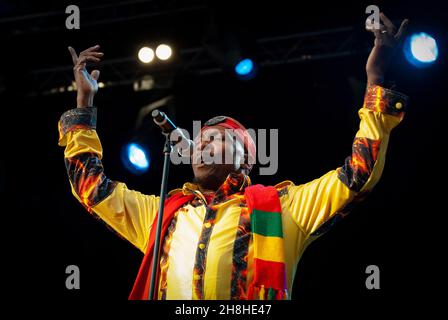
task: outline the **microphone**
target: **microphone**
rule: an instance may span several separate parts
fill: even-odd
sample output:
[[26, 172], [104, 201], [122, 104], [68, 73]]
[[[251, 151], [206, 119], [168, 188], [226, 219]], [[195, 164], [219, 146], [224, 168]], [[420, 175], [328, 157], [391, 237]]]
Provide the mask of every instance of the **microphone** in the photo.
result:
[[164, 112], [154, 109], [151, 114], [155, 123], [159, 126], [164, 134], [169, 134], [170, 140], [173, 144], [177, 151], [180, 156], [190, 156], [192, 151], [194, 147], [194, 142], [186, 137], [181, 129], [176, 126], [169, 118]]

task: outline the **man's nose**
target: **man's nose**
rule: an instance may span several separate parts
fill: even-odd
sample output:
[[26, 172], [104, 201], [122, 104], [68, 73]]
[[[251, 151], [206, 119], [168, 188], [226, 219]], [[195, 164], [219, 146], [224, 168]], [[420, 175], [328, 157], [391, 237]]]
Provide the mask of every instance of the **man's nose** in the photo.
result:
[[205, 147], [206, 147], [211, 143], [213, 142], [211, 141], [201, 140], [198, 145], [198, 149], [201, 151], [203, 151]]

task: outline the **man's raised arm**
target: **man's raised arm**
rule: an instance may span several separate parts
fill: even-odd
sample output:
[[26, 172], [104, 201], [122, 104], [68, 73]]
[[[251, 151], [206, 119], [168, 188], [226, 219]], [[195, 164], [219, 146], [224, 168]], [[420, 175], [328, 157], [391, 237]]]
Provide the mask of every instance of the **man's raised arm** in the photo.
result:
[[64, 155], [67, 172], [73, 194], [89, 212], [96, 215], [104, 221], [118, 233], [142, 251], [145, 252], [151, 226], [158, 208], [159, 197], [144, 195], [136, 191], [129, 190], [124, 183], [112, 181], [105, 176], [103, 166], [101, 162], [102, 156], [102, 147], [96, 131], [96, 109], [93, 105], [93, 98], [98, 89], [97, 81], [99, 76], [99, 70], [94, 70], [89, 74], [86, 69], [86, 62], [99, 62], [103, 54], [99, 51], [99, 46], [94, 46], [82, 52], [78, 57], [74, 49], [69, 47], [74, 65], [74, 71], [77, 88], [77, 108], [66, 111], [62, 116], [58, 124], [59, 134], [59, 145], [65, 147]]
[[347, 213], [353, 200], [363, 198], [377, 183], [381, 176], [384, 166], [387, 147], [391, 130], [401, 122], [407, 105], [407, 97], [400, 93], [382, 87], [385, 72], [392, 56], [393, 52], [400, 40], [408, 21], [404, 20], [398, 32], [390, 21], [381, 12], [381, 19], [384, 23], [379, 30], [374, 30], [375, 38], [375, 45], [369, 56], [366, 67], [368, 82], [363, 106], [359, 111], [360, 125], [353, 142], [351, 155], [346, 158], [344, 165], [306, 184], [295, 186], [290, 186], [284, 202], [293, 219], [306, 235], [320, 235], [332, 225], [336, 218], [343, 216]]

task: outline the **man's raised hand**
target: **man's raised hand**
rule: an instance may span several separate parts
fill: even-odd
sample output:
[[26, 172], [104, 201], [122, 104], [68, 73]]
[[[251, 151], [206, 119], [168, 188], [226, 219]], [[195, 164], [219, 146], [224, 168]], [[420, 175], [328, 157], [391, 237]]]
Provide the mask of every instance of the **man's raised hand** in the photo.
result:
[[380, 25], [380, 29], [376, 29], [368, 30], [374, 33], [375, 37], [374, 47], [369, 56], [366, 67], [368, 82], [372, 84], [382, 85], [385, 74], [395, 49], [399, 44], [409, 22], [408, 18], [402, 22], [398, 31], [392, 22], [381, 12], [380, 14], [380, 18], [383, 24]]
[[84, 50], [78, 56], [76, 52], [72, 47], [67, 47], [72, 57], [74, 68], [73, 67], [77, 90], [77, 107], [89, 107], [93, 106], [93, 100], [94, 96], [98, 90], [98, 85], [97, 81], [99, 77], [99, 70], [94, 70], [89, 74], [86, 68], [87, 62], [100, 62], [100, 61], [104, 54], [98, 51], [101, 47], [97, 45]]

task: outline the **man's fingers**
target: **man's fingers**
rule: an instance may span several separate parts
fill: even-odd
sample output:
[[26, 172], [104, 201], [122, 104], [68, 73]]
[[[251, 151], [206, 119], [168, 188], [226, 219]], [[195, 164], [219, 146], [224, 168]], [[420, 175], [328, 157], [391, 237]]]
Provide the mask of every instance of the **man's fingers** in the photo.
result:
[[399, 29], [395, 36], [395, 39], [399, 40], [402, 36], [406, 30], [407, 27], [409, 23], [409, 19], [405, 19], [401, 24]]
[[87, 63], [92, 62], [96, 63], [101, 61], [102, 56], [103, 57], [104, 53], [95, 51], [99, 49], [99, 45], [96, 45], [81, 52], [78, 56], [73, 48], [69, 46], [69, 50], [72, 56], [74, 67], [75, 78], [83, 77], [89, 81], [95, 80], [96, 82], [98, 79], [100, 74], [99, 70], [94, 70], [89, 74], [86, 69]]
[[93, 78], [96, 82], [98, 80], [100, 73], [100, 71], [98, 70], [93, 70], [91, 73], [92, 80]]
[[98, 50], [100, 47], [99, 45], [95, 45], [95, 46], [89, 48], [81, 52], [81, 54], [88, 53], [92, 51]]
[[79, 56], [78, 61], [90, 61], [99, 62], [100, 60], [104, 55], [104, 53], [100, 52], [90, 52], [86, 53], [81, 53]]
[[78, 60], [78, 64], [85, 63], [88, 61], [91, 62], [99, 62], [101, 59], [92, 55], [82, 55], [84, 56], [80, 56]]
[[81, 63], [77, 64], [74, 68], [74, 71], [75, 75], [80, 72], [86, 71], [86, 63]]
[[77, 64], [78, 57], [75, 50], [70, 46], [69, 45], [68, 49], [71, 55], [74, 66], [75, 65]]
[[380, 14], [380, 18], [381, 20], [384, 24], [388, 32], [394, 35], [396, 31], [396, 28], [392, 22], [386, 17], [384, 13], [381, 12]]
[[87, 62], [99, 62], [100, 60], [101, 59], [91, 56], [84, 56], [79, 58], [77, 63], [74, 67], [75, 72], [83, 72], [85, 71], [88, 76], [86, 69]]
[[372, 28], [366, 28], [366, 30], [374, 34], [374, 35], [377, 39], [380, 35], [382, 30], [383, 30], [386, 28], [382, 25], [380, 25], [380, 29]]
[[375, 37], [376, 38], [380, 38], [381, 32], [381, 31], [377, 29], [373, 29], [372, 31]]
[[101, 57], [105, 54], [104, 53], [100, 52], [90, 52], [89, 55], [92, 55], [96, 57]]
[[380, 32], [386, 30], [386, 27], [382, 24], [380, 24], [380, 28], [379, 29], [373, 28], [367, 28], [366, 26], [366, 30], [375, 34], [376, 37], [378, 33], [382, 33]]
[[89, 48], [81, 52], [78, 56], [75, 50], [70, 46], [69, 45], [68, 49], [72, 57], [72, 60], [74, 65], [76, 69], [80, 69], [85, 68], [85, 65], [87, 61], [92, 62], [99, 62], [101, 57], [105, 54], [101, 52], [97, 52], [94, 50], [98, 50], [100, 46], [99, 45], [95, 45], [95, 46]]

